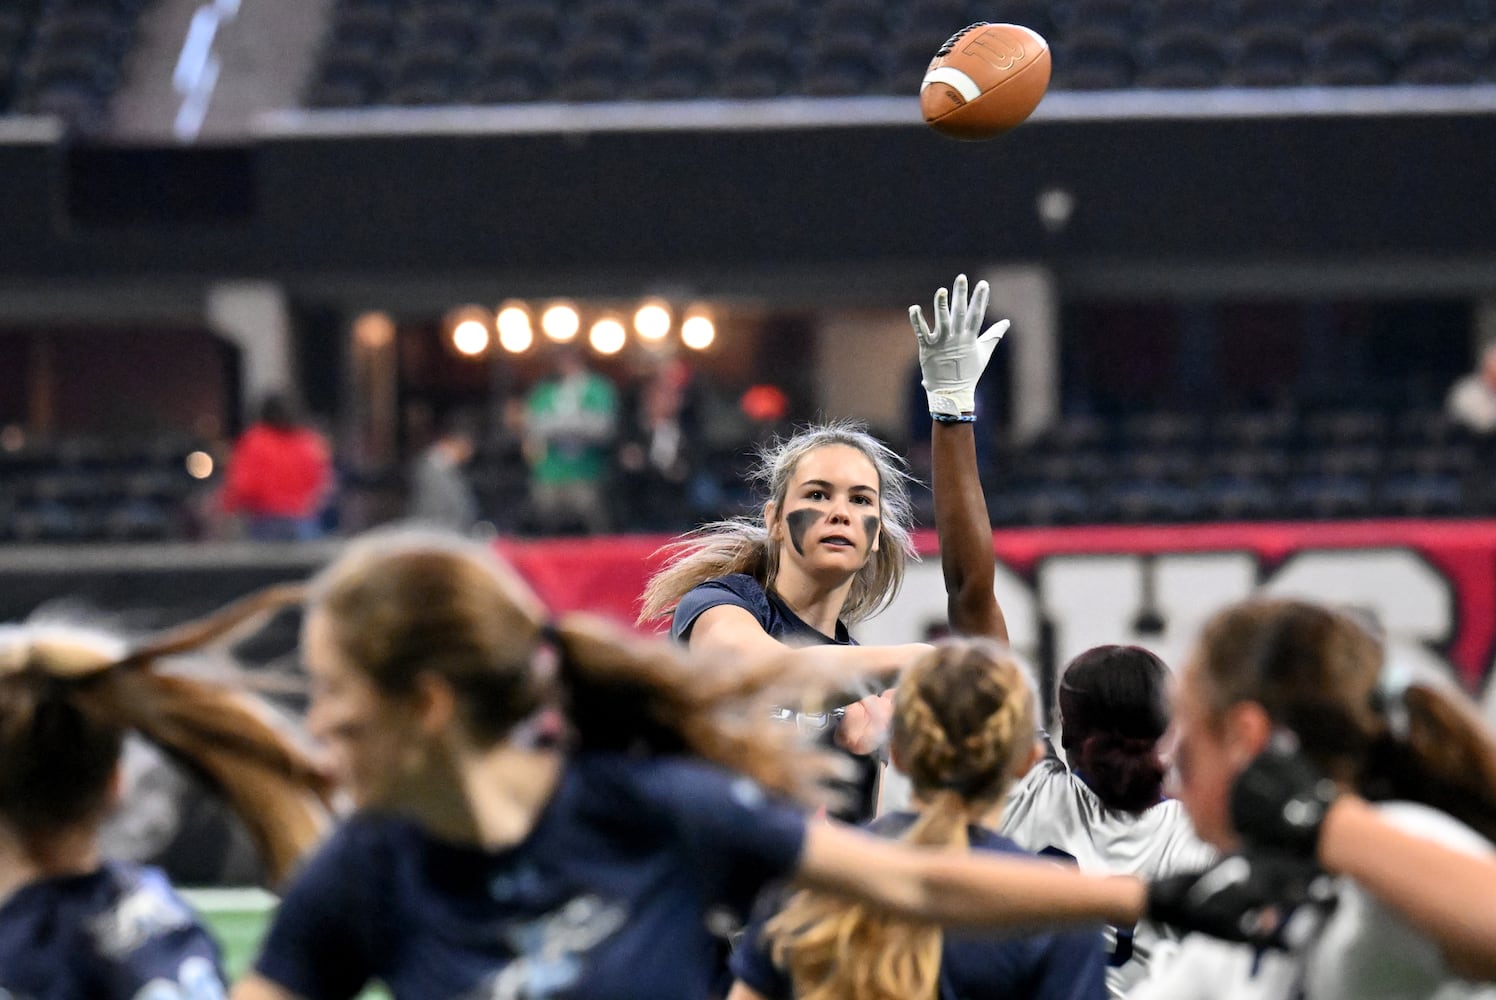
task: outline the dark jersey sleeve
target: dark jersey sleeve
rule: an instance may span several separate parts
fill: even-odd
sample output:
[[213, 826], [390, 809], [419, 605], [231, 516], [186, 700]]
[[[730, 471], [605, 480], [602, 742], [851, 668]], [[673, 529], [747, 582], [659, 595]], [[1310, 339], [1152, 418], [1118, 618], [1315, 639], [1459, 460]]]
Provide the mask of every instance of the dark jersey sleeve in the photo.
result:
[[380, 850], [378, 831], [357, 818], [343, 826], [309, 861], [282, 898], [255, 966], [256, 973], [306, 1000], [346, 1000], [357, 995], [375, 973], [379, 945], [376, 924], [388, 904], [375, 888], [389, 869], [388, 852]]
[[667, 814], [713, 894], [712, 902], [728, 904], [743, 914], [766, 884], [791, 876], [799, 866], [805, 834], [806, 817], [797, 807], [771, 796], [749, 778], [688, 758], [659, 758], [639, 766], [638, 785], [653, 807]]
[[705, 582], [688, 591], [678, 604], [672, 620], [671, 636], [680, 641], [687, 641], [698, 617], [711, 608], [723, 605], [739, 606], [751, 614], [767, 628], [770, 611], [767, 598], [761, 585], [749, 575], [733, 574]]
[[132, 998], [141, 995], [147, 984], [173, 985], [181, 996], [198, 1000], [217, 1000], [225, 995], [226, 981], [221, 967], [219, 947], [208, 929], [157, 869], [116, 864], [109, 866], [123, 890], [110, 908], [91, 917], [86, 925], [94, 947], [94, 989], [99, 997]]
[[1106, 962], [1103, 938], [1099, 929], [1056, 932], [1048, 936], [1048, 945], [1037, 969], [1031, 996], [1034, 1000], [1106, 1000], [1108, 993], [1105, 976]]
[[729, 964], [730, 971], [733, 977], [768, 1000], [792, 1000], [792, 983], [789, 976], [773, 962], [769, 945], [764, 935], [765, 925], [787, 900], [783, 889], [774, 889], [765, 892], [755, 906], [752, 920], [733, 948]]
[[178, 988], [180, 996], [194, 1000], [218, 1000], [226, 996], [226, 980], [219, 965], [218, 947], [210, 934], [201, 924], [192, 924], [154, 938], [146, 945], [112, 963], [105, 974], [111, 981], [106, 996], [128, 998], [137, 997], [148, 984], [156, 984], [164, 997], [163, 984], [171, 984]]

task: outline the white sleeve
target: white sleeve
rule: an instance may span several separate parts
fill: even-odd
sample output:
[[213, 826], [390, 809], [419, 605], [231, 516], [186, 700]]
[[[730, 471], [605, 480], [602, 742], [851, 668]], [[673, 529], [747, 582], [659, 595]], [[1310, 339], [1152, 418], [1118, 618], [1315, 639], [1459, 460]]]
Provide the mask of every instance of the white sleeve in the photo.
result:
[[1182, 942], [1155, 955], [1148, 968], [1147, 976], [1128, 992], [1128, 1000], [1215, 1000], [1226, 995], [1221, 987], [1226, 980], [1226, 965], [1239, 948], [1197, 934], [1189, 936]]
[[[1314, 947], [1306, 974], [1306, 989], [1310, 996], [1336, 998], [1414, 996], [1433, 997], [1446, 987], [1457, 987], [1453, 996], [1464, 996], [1438, 945], [1348, 879], [1341, 878], [1338, 905]], [[1493, 846], [1478, 834], [1444, 814], [1424, 806], [1410, 803], [1386, 803], [1376, 806], [1382, 818], [1405, 831], [1456, 850], [1473, 854], [1493, 853]], [[1495, 991], [1468, 994], [1474, 996], [1496, 996]]]

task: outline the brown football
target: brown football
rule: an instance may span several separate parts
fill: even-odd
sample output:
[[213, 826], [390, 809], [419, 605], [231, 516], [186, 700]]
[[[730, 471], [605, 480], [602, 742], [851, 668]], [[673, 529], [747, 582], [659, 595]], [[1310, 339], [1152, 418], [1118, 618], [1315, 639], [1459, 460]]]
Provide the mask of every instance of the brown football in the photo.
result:
[[943, 134], [960, 139], [989, 139], [1020, 124], [1033, 112], [1046, 92], [1051, 73], [1051, 55], [1045, 39], [1029, 28], [1012, 24], [979, 22], [960, 31], [944, 44], [929, 64], [920, 90], [921, 108], [925, 122]]

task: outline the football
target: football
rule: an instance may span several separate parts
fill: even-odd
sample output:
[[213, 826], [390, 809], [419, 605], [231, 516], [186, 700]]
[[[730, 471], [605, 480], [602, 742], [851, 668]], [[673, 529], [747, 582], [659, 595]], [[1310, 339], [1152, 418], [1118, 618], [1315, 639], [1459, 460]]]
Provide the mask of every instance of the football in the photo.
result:
[[921, 109], [925, 122], [937, 131], [957, 139], [974, 140], [992, 138], [1020, 124], [1034, 111], [1046, 91], [1051, 74], [1051, 55], [1045, 39], [1029, 28], [1014, 24], [977, 22], [950, 37], [930, 62], [920, 89]]

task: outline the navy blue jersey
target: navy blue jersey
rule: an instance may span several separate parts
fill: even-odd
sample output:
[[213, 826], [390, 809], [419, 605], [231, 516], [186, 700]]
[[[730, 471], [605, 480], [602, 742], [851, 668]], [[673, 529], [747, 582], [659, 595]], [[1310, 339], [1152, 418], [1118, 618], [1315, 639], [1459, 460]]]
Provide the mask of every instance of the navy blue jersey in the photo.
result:
[[258, 973], [307, 1000], [350, 998], [369, 980], [383, 981], [399, 1000], [637, 998], [702, 1000], [721, 959], [708, 919], [723, 909], [740, 917], [766, 882], [792, 874], [800, 860], [806, 820], [795, 808], [771, 800], [750, 780], [687, 758], [643, 758], [584, 752], [574, 756], [530, 836], [509, 850], [489, 851], [436, 841], [409, 822], [371, 814], [353, 818], [312, 858], [284, 897], [256, 966]]
[[[1100, 927], [1096, 929], [1001, 937], [967, 931], [947, 931], [944, 936], [940, 982], [940, 1000], [1106, 1000], [1106, 963]], [[762, 935], [763, 925], [775, 910], [773, 904], [761, 911], [735, 949], [730, 964], [736, 978], [770, 1000], [791, 1000], [793, 994], [789, 975], [774, 964]], [[980, 826], [969, 826], [968, 833], [971, 849], [1033, 856], [1008, 839]], [[890, 837], [900, 836], [917, 819], [914, 813], [892, 813], [868, 825], [873, 832]]]
[[0, 907], [0, 998], [20, 1000], [222, 1000], [226, 992], [217, 944], [191, 909], [174, 891], [158, 869], [110, 861], [91, 874], [39, 880], [19, 888]]
[[697, 618], [711, 608], [723, 605], [741, 607], [755, 617], [768, 635], [790, 646], [833, 644], [849, 645], [854, 644], [844, 623], [838, 619], [834, 636], [828, 636], [804, 622], [774, 593], [765, 589], [754, 577], [744, 574], [732, 574], [713, 579], [696, 586], [681, 599], [672, 618], [671, 635], [681, 641], [687, 641]]
[[[843, 622], [837, 620], [835, 636], [828, 636], [802, 621], [777, 594], [766, 590], [754, 577], [744, 574], [732, 574], [710, 580], [695, 587], [682, 598], [673, 616], [671, 633], [679, 641], [687, 641], [698, 617], [711, 608], [726, 605], [742, 608], [752, 614], [768, 636], [794, 647], [832, 644], [856, 645]], [[845, 822], [860, 823], [872, 818], [876, 811], [880, 771], [876, 757], [848, 753], [856, 768], [855, 777], [845, 790], [845, 803], [832, 811]], [[782, 718], [817, 733], [827, 746], [833, 746], [840, 713], [798, 713], [786, 708]]]

